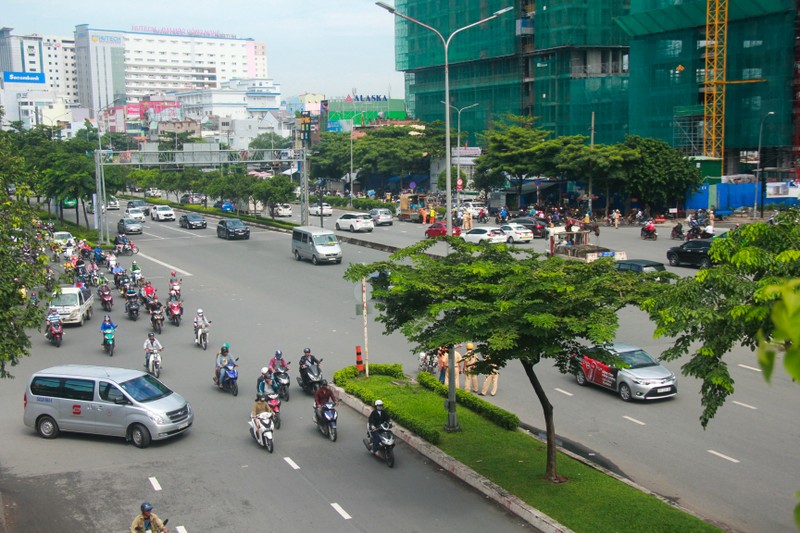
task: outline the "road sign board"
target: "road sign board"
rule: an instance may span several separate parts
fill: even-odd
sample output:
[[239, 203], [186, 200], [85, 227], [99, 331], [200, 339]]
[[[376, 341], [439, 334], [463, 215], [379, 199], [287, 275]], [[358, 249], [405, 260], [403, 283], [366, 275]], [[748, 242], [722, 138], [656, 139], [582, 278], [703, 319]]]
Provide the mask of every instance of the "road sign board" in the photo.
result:
[[416, 182], [413, 181], [409, 183], [409, 188], [413, 190], [414, 189], [416, 188]]

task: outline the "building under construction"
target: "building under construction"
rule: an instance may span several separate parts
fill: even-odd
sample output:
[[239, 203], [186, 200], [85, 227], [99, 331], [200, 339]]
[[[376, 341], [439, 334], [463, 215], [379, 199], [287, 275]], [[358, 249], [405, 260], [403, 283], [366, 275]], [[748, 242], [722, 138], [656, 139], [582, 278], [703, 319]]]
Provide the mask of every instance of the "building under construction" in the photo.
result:
[[[616, 143], [629, 134], [662, 139], [690, 155], [724, 159], [717, 174], [737, 174], [754, 169], [761, 138], [763, 166], [777, 177], [795, 178], [800, 156], [800, 62], [798, 0], [448, 0], [396, 0], [397, 11], [435, 28], [445, 36], [513, 3], [515, 10], [455, 36], [449, 47], [451, 103], [457, 108], [480, 104], [463, 113], [461, 127], [473, 140], [503, 112], [538, 116], [540, 125], [558, 135], [590, 134], [592, 112], [595, 117], [595, 143]], [[406, 73], [406, 104], [411, 115], [424, 121], [444, 120], [444, 46], [434, 32], [396, 17], [396, 68]]]

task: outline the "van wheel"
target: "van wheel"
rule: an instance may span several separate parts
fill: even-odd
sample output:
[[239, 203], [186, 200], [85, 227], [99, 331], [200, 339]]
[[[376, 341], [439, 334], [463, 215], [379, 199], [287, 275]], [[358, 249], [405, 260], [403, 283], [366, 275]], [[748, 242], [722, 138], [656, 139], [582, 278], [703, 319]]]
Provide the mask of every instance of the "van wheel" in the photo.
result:
[[318, 263], [318, 261], [316, 255], [312, 255], [311, 261], [313, 265], [317, 265]]
[[57, 424], [53, 418], [49, 416], [45, 415], [40, 418], [37, 424], [37, 431], [39, 435], [43, 438], [48, 439], [53, 439], [58, 436], [60, 431]]
[[296, 249], [294, 252], [294, 256], [297, 261], [301, 261], [301, 257], [298, 251]]
[[150, 445], [151, 440], [151, 436], [148, 430], [143, 425], [139, 424], [134, 424], [130, 430], [130, 439], [134, 445], [138, 448], [145, 448]]

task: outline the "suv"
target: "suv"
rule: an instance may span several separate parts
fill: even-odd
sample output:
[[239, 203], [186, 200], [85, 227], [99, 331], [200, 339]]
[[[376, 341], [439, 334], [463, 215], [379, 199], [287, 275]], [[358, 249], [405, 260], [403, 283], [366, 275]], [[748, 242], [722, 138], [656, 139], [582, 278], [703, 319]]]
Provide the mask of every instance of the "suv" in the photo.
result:
[[712, 239], [700, 239], [688, 241], [679, 246], [668, 249], [666, 256], [671, 266], [677, 266], [684, 263], [699, 266], [702, 268], [708, 268], [712, 266], [712, 262], [708, 255], [712, 243]]
[[175, 214], [171, 207], [166, 205], [159, 205], [153, 207], [151, 211], [151, 219], [157, 221], [161, 221], [168, 220], [175, 221]]
[[137, 199], [127, 201], [127, 208], [139, 208], [143, 210], [145, 216], [149, 216], [150, 212], [150, 206], [143, 200]]
[[384, 208], [377, 208], [369, 211], [369, 216], [373, 219], [375, 226], [385, 225], [393, 225], [393, 216], [391, 210]]

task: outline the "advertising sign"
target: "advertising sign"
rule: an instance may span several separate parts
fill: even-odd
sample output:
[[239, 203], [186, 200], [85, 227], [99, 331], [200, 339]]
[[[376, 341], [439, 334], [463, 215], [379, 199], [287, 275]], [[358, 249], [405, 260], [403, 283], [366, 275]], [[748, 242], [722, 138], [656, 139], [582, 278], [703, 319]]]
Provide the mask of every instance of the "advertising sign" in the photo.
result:
[[29, 83], [42, 84], [46, 83], [46, 78], [44, 73], [17, 72], [11, 71], [3, 71], [3, 81], [6, 83]]

